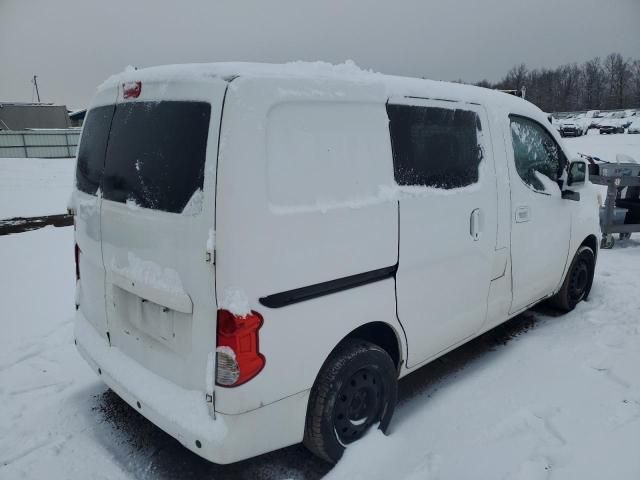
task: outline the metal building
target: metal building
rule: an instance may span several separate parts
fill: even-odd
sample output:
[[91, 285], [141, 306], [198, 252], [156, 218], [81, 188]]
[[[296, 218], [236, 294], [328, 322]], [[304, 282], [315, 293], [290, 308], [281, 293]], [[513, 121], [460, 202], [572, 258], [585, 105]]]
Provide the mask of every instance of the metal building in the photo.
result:
[[0, 102], [0, 130], [50, 129], [64, 129], [70, 127], [71, 123], [66, 106], [43, 103], [4, 103]]

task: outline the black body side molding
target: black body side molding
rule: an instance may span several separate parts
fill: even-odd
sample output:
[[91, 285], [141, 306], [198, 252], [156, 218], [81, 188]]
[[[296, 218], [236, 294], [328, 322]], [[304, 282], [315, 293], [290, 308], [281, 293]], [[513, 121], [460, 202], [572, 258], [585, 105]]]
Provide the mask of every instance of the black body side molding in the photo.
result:
[[271, 308], [279, 308], [296, 303], [331, 294], [386, 279], [394, 277], [398, 268], [398, 264], [395, 265], [332, 280], [308, 286], [290, 290], [266, 296], [259, 299], [261, 305]]

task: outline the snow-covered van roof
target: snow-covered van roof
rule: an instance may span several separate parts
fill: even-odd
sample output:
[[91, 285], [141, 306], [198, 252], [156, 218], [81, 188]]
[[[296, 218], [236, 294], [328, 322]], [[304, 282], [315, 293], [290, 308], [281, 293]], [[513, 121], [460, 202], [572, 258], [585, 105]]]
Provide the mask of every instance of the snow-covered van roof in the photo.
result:
[[198, 64], [180, 64], [150, 67], [137, 70], [129, 66], [121, 73], [112, 76], [99, 86], [98, 90], [113, 88], [122, 83], [138, 81], [146, 82], [205, 81], [216, 78], [230, 81], [238, 77], [291, 79], [296, 78], [306, 78], [314, 80], [327, 80], [340, 81], [365, 86], [378, 87], [382, 95], [387, 97], [400, 96], [411, 96], [471, 102], [482, 104], [499, 104], [506, 109], [515, 108], [521, 111], [528, 109], [537, 114], [543, 113], [532, 104], [515, 96], [486, 88], [448, 82], [396, 76], [383, 74], [361, 69], [352, 61], [348, 60], [344, 63], [335, 65], [325, 62], [307, 62], [299, 61], [280, 64], [233, 62]]

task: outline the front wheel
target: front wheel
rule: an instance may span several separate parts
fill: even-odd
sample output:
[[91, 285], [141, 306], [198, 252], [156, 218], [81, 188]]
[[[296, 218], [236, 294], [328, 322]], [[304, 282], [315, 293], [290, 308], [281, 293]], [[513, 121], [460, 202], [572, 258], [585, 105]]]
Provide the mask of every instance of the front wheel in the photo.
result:
[[615, 244], [615, 239], [613, 235], [611, 234], [604, 234], [601, 240], [600, 247], [603, 249], [612, 249]]
[[578, 303], [588, 297], [593, 281], [595, 266], [595, 253], [589, 246], [583, 246], [578, 249], [567, 273], [566, 277], [560, 290], [551, 300], [557, 307], [566, 312], [573, 310]]
[[359, 339], [349, 339], [342, 343], [331, 355], [322, 368], [312, 388], [308, 406], [303, 444], [314, 454], [331, 463], [336, 463], [341, 457], [347, 445], [360, 439], [372, 425], [379, 423], [380, 430], [385, 431], [393, 414], [397, 398], [397, 374], [395, 366], [388, 353], [375, 344]]

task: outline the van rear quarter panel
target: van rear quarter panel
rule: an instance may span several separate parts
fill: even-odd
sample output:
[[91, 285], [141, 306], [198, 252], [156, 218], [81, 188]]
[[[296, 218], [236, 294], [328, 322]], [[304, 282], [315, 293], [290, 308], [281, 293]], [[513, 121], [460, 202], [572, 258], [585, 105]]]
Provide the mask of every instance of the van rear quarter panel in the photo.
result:
[[264, 323], [260, 331], [260, 350], [266, 357], [265, 368], [256, 378], [236, 388], [216, 390], [216, 411], [232, 414], [250, 410], [310, 388], [329, 353], [344, 336], [364, 323], [379, 321], [390, 324], [401, 338], [401, 329], [396, 319], [394, 279], [389, 279], [280, 308], [267, 308], [259, 303], [260, 297], [393, 265], [398, 261], [398, 202], [385, 194], [385, 187], [393, 185], [393, 168], [384, 93], [372, 86], [363, 87], [331, 80], [255, 79], [239, 77], [230, 84], [224, 108], [220, 144], [216, 206], [216, 276], [218, 304], [222, 304], [228, 289], [240, 290], [248, 297], [250, 307], [263, 315]]

